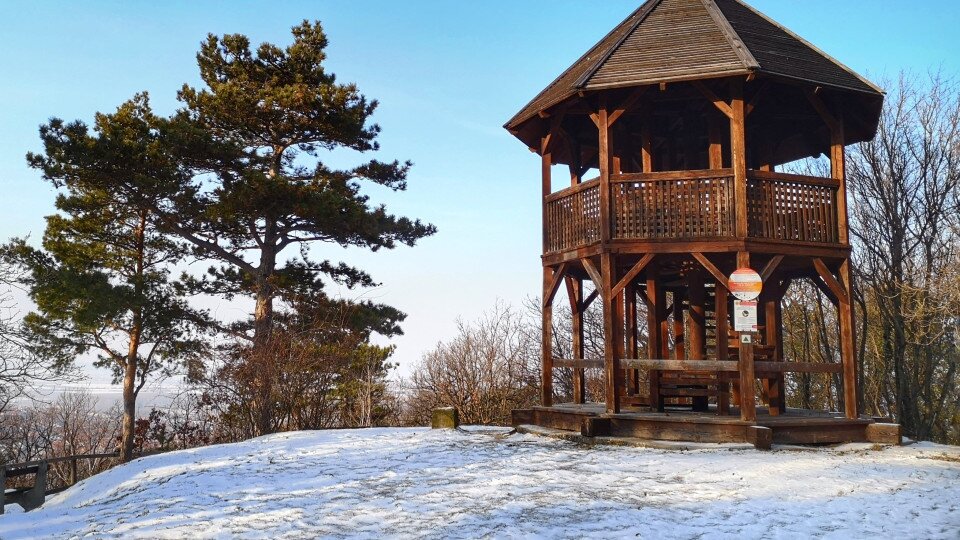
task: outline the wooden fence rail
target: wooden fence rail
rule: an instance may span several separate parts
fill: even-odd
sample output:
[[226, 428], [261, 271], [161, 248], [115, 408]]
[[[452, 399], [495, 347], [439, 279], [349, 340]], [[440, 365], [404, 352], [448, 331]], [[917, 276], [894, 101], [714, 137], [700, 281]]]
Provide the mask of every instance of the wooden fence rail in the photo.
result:
[[[0, 500], [0, 514], [4, 514], [4, 506], [11, 504], [19, 504], [26, 511], [32, 510], [43, 504], [45, 497], [62, 491], [76, 483], [79, 479], [77, 473], [77, 462], [84, 460], [100, 460], [119, 459], [120, 453], [107, 453], [72, 455], [19, 463], [0, 465], [0, 486], [4, 490]], [[66, 484], [51, 489], [48, 480], [51, 465], [65, 462], [70, 463], [70, 472]], [[28, 487], [21, 487], [8, 490], [6, 484], [8, 478], [24, 477], [34, 475], [33, 485]], [[138, 452], [137, 457], [148, 455], [156, 452]]]

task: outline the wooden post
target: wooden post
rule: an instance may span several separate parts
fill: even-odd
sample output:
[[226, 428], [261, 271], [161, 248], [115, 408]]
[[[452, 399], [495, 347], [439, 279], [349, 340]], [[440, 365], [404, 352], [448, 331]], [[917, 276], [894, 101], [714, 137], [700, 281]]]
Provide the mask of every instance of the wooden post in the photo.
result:
[[[853, 419], [858, 417], [857, 391], [856, 384], [855, 331], [854, 321], [852, 272], [850, 259], [846, 257], [841, 264], [838, 276], [845, 292], [845, 298], [840, 298], [837, 304], [840, 330], [840, 343], [843, 372], [844, 408], [846, 417]], [[837, 211], [838, 237], [841, 243], [845, 244], [849, 243], [845, 171], [844, 130], [842, 110], [837, 108], [833, 121], [829, 122], [831, 130], [831, 175], [839, 184], [836, 201]]]
[[548, 249], [548, 221], [547, 202], [546, 198], [552, 193], [552, 179], [551, 175], [552, 155], [547, 151], [551, 138], [545, 137], [541, 139], [541, 165], [542, 187], [542, 205], [543, 253], [547, 253]]
[[[778, 331], [780, 324], [777, 314], [777, 306], [779, 302], [776, 291], [768, 291], [763, 295], [764, 323], [764, 336], [765, 344], [774, 348], [774, 361], [783, 361], [777, 352], [778, 348]], [[780, 381], [783, 377], [783, 373], [779, 373], [772, 379], [764, 379], [765, 389], [767, 395], [769, 414], [776, 417], [783, 412], [783, 397], [780, 393], [781, 386]]]
[[[693, 270], [688, 277], [688, 299], [689, 303], [688, 318], [688, 334], [689, 348], [688, 355], [691, 360], [706, 360], [706, 317], [705, 302], [706, 292], [703, 273]], [[692, 399], [693, 411], [708, 411], [708, 398], [704, 396], [697, 396]]]
[[739, 346], [740, 401], [740, 405], [741, 419], [745, 421], [756, 421], [755, 388], [755, 373], [753, 344], [741, 342]]
[[674, 359], [678, 360], [682, 360], [686, 359], [684, 332], [683, 307], [684, 297], [683, 293], [678, 290], [672, 293], [673, 303], [672, 318], [674, 342]]
[[852, 419], [858, 418], [858, 411], [856, 377], [855, 332], [853, 306], [853, 290], [851, 264], [849, 257], [841, 263], [839, 275], [841, 283], [846, 293], [846, 298], [841, 298], [837, 305], [840, 330], [841, 359], [843, 368], [843, 384], [845, 417]]
[[597, 126], [599, 134], [598, 161], [600, 176], [600, 236], [602, 245], [607, 245], [611, 238], [611, 213], [610, 158], [610, 129], [608, 125], [608, 116], [606, 106], [602, 104], [597, 115]]
[[[722, 361], [728, 359], [729, 324], [728, 305], [728, 290], [718, 281], [715, 290], [715, 312], [716, 334], [716, 359]], [[720, 384], [720, 394], [718, 400], [718, 414], [725, 415], [729, 414], [730, 396], [730, 388], [729, 375], [725, 372], [719, 374]]]
[[[552, 313], [552, 302], [544, 302], [542, 310], [542, 390], [541, 401], [543, 406], [548, 407], [552, 406], [553, 400], [553, 378], [552, 327], [553, 318]], [[543, 267], [543, 298], [547, 298], [551, 292], [554, 270], [549, 267]]]
[[708, 156], [710, 169], [721, 169], [723, 161], [722, 154], [722, 147], [721, 124], [715, 112], [711, 110], [708, 114], [709, 143]]
[[[739, 345], [739, 390], [741, 419], [747, 421], [754, 421], [756, 417], [755, 386], [755, 373], [753, 343], [746, 344], [741, 341]], [[737, 264], [738, 268], [750, 267], [750, 254], [746, 252], [737, 252]]]
[[[626, 299], [626, 356], [631, 359], [639, 359], [638, 350], [637, 302], [637, 290], [635, 284], [632, 282], [625, 287], [624, 292]], [[628, 376], [628, 389], [630, 394], [635, 395], [639, 394], [639, 372], [635, 369], [630, 369]]]
[[618, 413], [620, 409], [619, 396], [620, 363], [617, 354], [619, 349], [618, 342], [622, 343], [622, 318], [618, 318], [617, 300], [619, 296], [612, 295], [616, 279], [615, 257], [612, 253], [606, 252], [601, 255], [601, 273], [602, 277], [601, 292], [601, 299], [603, 303], [604, 331], [604, 355], [606, 412], [611, 413]]
[[[552, 328], [552, 302], [544, 302], [542, 310], [542, 388], [541, 402], [544, 407], [552, 406], [553, 383]], [[552, 182], [551, 173], [552, 157], [549, 151], [550, 137], [543, 137], [541, 141], [542, 206], [543, 222], [543, 253], [548, 252], [548, 229], [546, 197], [552, 192]], [[546, 266], [543, 269], [543, 299], [549, 298], [552, 290], [553, 269]]]
[[746, 238], [748, 229], [747, 218], [746, 152], [745, 131], [745, 110], [743, 96], [743, 79], [735, 78], [731, 83], [731, 101], [732, 117], [730, 121], [731, 145], [731, 163], [734, 175], [735, 236], [740, 239]]
[[[648, 349], [647, 354], [650, 359], [665, 359], [663, 352], [664, 345], [660, 328], [660, 321], [665, 318], [663, 314], [665, 310], [665, 292], [657, 281], [658, 273], [655, 267], [651, 266], [647, 273], [646, 292], [645, 290], [648, 315]], [[659, 371], [650, 369], [648, 373], [649, 387], [649, 405], [654, 410], [663, 410], [663, 404], [659, 390]]]
[[838, 235], [839, 241], [843, 244], [849, 243], [848, 222], [845, 171], [844, 129], [842, 117], [839, 110], [836, 115], [837, 119], [831, 127], [831, 148], [830, 152], [831, 166], [831, 177], [839, 182], [836, 200]]
[[[582, 280], [567, 276], [565, 280], [572, 316], [572, 350], [574, 359], [583, 359], [584, 351], [583, 336], [583, 284]], [[583, 368], [573, 368], [573, 395], [574, 403], [579, 404], [585, 403], [585, 372]]]
[[644, 119], [641, 128], [641, 158], [642, 172], [647, 173], [653, 171], [652, 156], [652, 146], [649, 122], [649, 114]]

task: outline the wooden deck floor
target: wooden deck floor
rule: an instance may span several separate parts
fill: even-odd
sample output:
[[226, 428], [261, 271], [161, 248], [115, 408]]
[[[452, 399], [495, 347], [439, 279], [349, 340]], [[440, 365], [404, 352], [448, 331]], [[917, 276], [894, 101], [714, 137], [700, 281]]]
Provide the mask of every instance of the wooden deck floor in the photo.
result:
[[781, 415], [771, 417], [765, 409], [758, 409], [757, 420], [753, 422], [743, 421], [734, 407], [730, 415], [721, 416], [713, 412], [695, 412], [679, 409], [657, 412], [645, 407], [623, 407], [619, 414], [606, 414], [603, 404], [591, 403], [580, 405], [570, 403], [514, 411], [514, 425], [531, 424], [557, 429], [579, 432], [586, 436], [606, 435], [677, 441], [704, 442], [747, 442], [763, 448], [774, 444], [818, 444], [852, 442], [873, 442], [889, 444], [900, 444], [900, 431], [898, 425], [878, 423], [869, 418], [847, 419], [842, 414], [792, 409]]

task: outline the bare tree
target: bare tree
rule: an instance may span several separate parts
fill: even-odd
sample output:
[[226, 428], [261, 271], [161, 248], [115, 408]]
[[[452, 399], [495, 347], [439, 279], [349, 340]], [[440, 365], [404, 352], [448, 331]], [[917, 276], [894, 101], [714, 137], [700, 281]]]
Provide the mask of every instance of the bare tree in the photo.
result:
[[511, 410], [530, 406], [536, 402], [540, 385], [539, 355], [537, 351], [539, 336], [534, 339], [529, 322], [513, 308], [499, 302], [475, 323], [459, 322], [457, 335], [448, 342], [438, 344], [435, 349], [426, 353], [420, 363], [415, 367], [407, 384], [409, 389], [407, 414], [410, 423], [425, 424], [432, 409], [441, 406], [453, 406], [458, 408], [462, 422], [477, 424], [509, 424]]
[[960, 406], [957, 384], [960, 351], [957, 341], [957, 255], [960, 248], [960, 88], [956, 81], [935, 73], [924, 79], [902, 73], [887, 99], [876, 138], [855, 147], [849, 158], [848, 179], [852, 201], [851, 224], [864, 299], [862, 305], [869, 323], [863, 349], [866, 363], [882, 367], [890, 383], [866, 385], [864, 399], [878, 407], [888, 407], [910, 436], [924, 439], [955, 440]]

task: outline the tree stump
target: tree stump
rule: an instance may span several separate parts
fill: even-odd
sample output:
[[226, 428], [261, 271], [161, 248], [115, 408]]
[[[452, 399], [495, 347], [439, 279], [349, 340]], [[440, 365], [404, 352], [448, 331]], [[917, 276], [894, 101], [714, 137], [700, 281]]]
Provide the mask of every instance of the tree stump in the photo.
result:
[[456, 429], [459, 425], [459, 419], [457, 409], [453, 407], [445, 407], [432, 410], [431, 429]]

